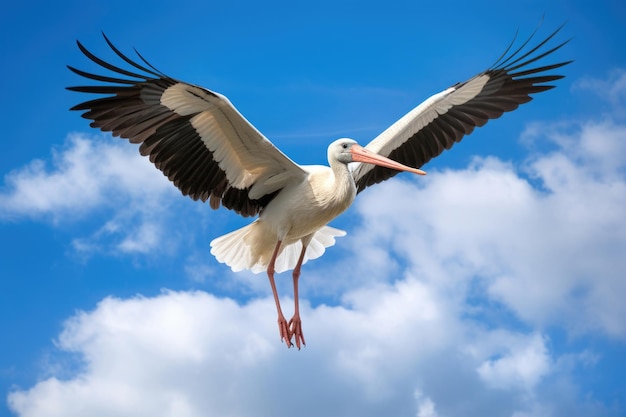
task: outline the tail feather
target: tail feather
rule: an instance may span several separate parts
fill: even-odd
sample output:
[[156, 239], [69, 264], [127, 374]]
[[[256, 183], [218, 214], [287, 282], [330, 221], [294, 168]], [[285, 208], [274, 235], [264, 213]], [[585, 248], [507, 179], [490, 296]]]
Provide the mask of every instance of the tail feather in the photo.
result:
[[[210, 244], [212, 253], [219, 262], [227, 264], [235, 272], [248, 269], [255, 273], [259, 273], [266, 270], [272, 255], [276, 242], [270, 233], [265, 232], [259, 223], [256, 221], [251, 224], [215, 239]], [[310, 259], [315, 259], [319, 257], [325, 252], [325, 248], [335, 244], [335, 237], [345, 236], [346, 232], [329, 226], [325, 226], [316, 232], [307, 247], [303, 263]], [[302, 248], [302, 243], [299, 239], [294, 242], [288, 242], [282, 246], [275, 263], [275, 270], [280, 273], [295, 267]]]
[[245, 237], [250, 233], [254, 223], [222, 236], [215, 239], [210, 243], [211, 248], [211, 252], [219, 262], [228, 264], [235, 273], [245, 269], [249, 269], [252, 265], [252, 255], [250, 250], [244, 250], [249, 246], [245, 244]]

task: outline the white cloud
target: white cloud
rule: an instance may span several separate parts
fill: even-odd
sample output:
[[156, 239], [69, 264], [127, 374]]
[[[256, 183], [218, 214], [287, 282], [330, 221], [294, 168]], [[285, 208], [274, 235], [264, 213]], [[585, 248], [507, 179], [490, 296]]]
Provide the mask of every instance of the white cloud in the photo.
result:
[[[569, 377], [568, 367], [554, 368], [541, 335], [489, 330], [455, 314], [451, 301], [430, 292], [427, 285], [411, 277], [392, 285], [381, 285], [374, 291], [359, 291], [346, 295], [352, 301], [349, 306], [320, 306], [313, 308], [303, 302], [304, 331], [309, 345], [300, 351], [288, 350], [279, 342], [273, 300], [269, 297], [242, 304], [202, 292], [166, 292], [154, 298], [104, 299], [93, 312], [80, 312], [67, 321], [57, 343], [58, 350], [75, 354], [75, 373], [69, 378], [48, 377], [28, 389], [14, 389], [8, 398], [9, 407], [20, 417], [145, 416], [190, 417], [212, 415], [247, 416], [273, 416], [282, 412], [297, 412], [299, 416], [342, 415], [376, 416], [381, 415], [451, 416], [467, 413], [473, 415], [510, 415], [535, 410], [539, 400], [559, 402], [558, 389], [548, 399], [540, 398], [545, 376], [560, 368], [562, 377]], [[568, 357], [571, 364], [577, 359]]]
[[509, 351], [500, 357], [484, 361], [478, 368], [478, 373], [483, 380], [491, 387], [499, 389], [503, 389], [522, 388], [530, 391], [549, 371], [551, 367], [550, 360], [543, 338], [539, 335], [535, 335], [530, 338], [525, 338], [518, 343], [505, 344]]
[[438, 415], [435, 409], [435, 405], [431, 399], [427, 396], [425, 396], [418, 390], [416, 390], [414, 395], [417, 403], [417, 417], [437, 417]]
[[161, 240], [162, 237], [158, 226], [154, 224], [142, 224], [135, 235], [126, 237], [118, 246], [123, 252], [134, 252], [147, 253], [151, 248], [156, 247]]
[[90, 137], [75, 134], [70, 136], [62, 148], [53, 151], [51, 168], [43, 160], [36, 160], [24, 167], [8, 174], [4, 179], [5, 187], [0, 196], [0, 219], [28, 218], [50, 220], [56, 224], [73, 223], [104, 212], [110, 217], [90, 235], [73, 239], [73, 248], [82, 253], [111, 250], [133, 253], [144, 253], [158, 247], [163, 233], [163, 218], [168, 199], [174, 199], [177, 190], [147, 160], [139, 155], [136, 148], [122, 141]]
[[106, 200], [118, 194], [140, 196], [144, 198], [161, 194], [170, 187], [167, 180], [161, 175], [155, 175], [155, 171], [145, 159], [139, 156], [137, 150], [125, 143], [99, 140], [95, 137], [86, 137], [75, 134], [70, 136], [61, 150], [54, 150], [52, 157], [52, 169], [48, 169], [45, 162], [41, 160], [35, 160], [25, 167], [10, 173], [5, 177], [5, 186], [7, 190], [0, 195], [1, 216], [6, 217], [22, 216], [33, 217], [48, 215], [58, 220], [62, 217], [91, 210], [99, 206], [112, 204]]
[[[76, 353], [80, 371], [73, 377], [64, 381], [54, 377], [43, 380], [28, 390], [15, 390], [8, 398], [10, 408], [23, 417], [47, 416], [135, 416], [274, 415], [285, 410], [297, 410], [299, 415], [380, 415], [381, 411], [403, 410], [418, 416], [436, 416], [439, 411], [438, 401], [424, 387], [441, 378], [453, 376], [455, 368], [477, 366], [479, 361], [453, 347], [465, 336], [456, 319], [441, 312], [422, 312], [421, 302], [425, 300], [424, 286], [413, 279], [398, 285], [378, 288], [383, 303], [368, 303], [371, 294], [355, 294], [353, 308], [323, 306], [313, 309], [304, 304], [304, 330], [310, 345], [300, 351], [288, 351], [278, 340], [273, 302], [269, 297], [243, 305], [203, 293], [168, 292], [154, 298], [106, 299], [91, 313], [80, 313], [67, 322], [57, 344], [60, 350]], [[440, 399], [449, 403], [468, 399], [465, 392], [453, 390]], [[459, 372], [465, 383], [480, 384], [477, 374]], [[476, 403], [467, 407], [475, 410]]]
[[626, 97], [626, 70], [619, 68], [611, 71], [607, 79], [602, 79], [591, 77], [587, 77], [580, 80], [574, 84], [574, 89], [586, 90], [598, 95], [601, 99], [609, 102], [612, 106], [617, 107], [623, 111]]

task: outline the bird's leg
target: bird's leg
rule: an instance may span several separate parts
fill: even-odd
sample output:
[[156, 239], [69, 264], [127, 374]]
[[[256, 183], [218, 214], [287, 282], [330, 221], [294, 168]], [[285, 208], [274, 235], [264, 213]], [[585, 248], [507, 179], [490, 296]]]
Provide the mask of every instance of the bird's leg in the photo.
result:
[[282, 312], [277, 291], [275, 284], [274, 276], [275, 268], [275, 262], [279, 252], [282, 241], [281, 243], [280, 239], [277, 243], [268, 267], [267, 272], [276, 305], [277, 310], [278, 314], [278, 323], [279, 331], [281, 338], [281, 342], [283, 338], [288, 348], [292, 346], [291, 339], [292, 335], [287, 322]]
[[298, 283], [302, 264], [306, 250], [306, 246], [304, 244], [296, 266], [293, 271], [294, 302], [294, 314], [289, 323], [290, 332], [295, 336], [295, 343], [298, 349], [300, 349], [301, 345], [306, 345], [302, 330], [302, 326], [299, 311], [299, 306]]

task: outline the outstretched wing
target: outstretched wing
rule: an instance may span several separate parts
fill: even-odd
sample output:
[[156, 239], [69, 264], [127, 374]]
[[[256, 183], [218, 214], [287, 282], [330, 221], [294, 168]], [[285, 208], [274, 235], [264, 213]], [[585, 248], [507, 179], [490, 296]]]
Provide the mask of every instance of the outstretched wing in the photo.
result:
[[[366, 146], [370, 151], [380, 154], [407, 165], [418, 168], [451, 147], [473, 131], [475, 127], [483, 126], [488, 120], [498, 118], [505, 112], [515, 110], [519, 105], [532, 100], [531, 94], [542, 92], [555, 87], [547, 83], [563, 78], [563, 76], [550, 74], [551, 70], [567, 65], [570, 61], [535, 67], [530, 65], [563, 47], [568, 40], [548, 49], [547, 43], [561, 30], [561, 26], [544, 40], [533, 47], [526, 48], [535, 34], [534, 32], [517, 50], [509, 54], [514, 42], [512, 42], [504, 53], [491, 68], [462, 83], [458, 83], [443, 91], [430, 97], [392, 125]], [[359, 192], [369, 186], [386, 180], [397, 174], [398, 171], [368, 164], [358, 164], [352, 171]]]
[[70, 70], [81, 76], [102, 83], [98, 85], [68, 87], [73, 91], [106, 95], [77, 105], [70, 110], [84, 111], [83, 117], [92, 120], [91, 126], [140, 144], [139, 150], [179, 188], [181, 192], [195, 200], [209, 201], [212, 208], [216, 209], [221, 205], [244, 216], [256, 215], [289, 181], [302, 179], [307, 173], [279, 150], [239, 113], [227, 98], [215, 92], [168, 77], [150, 64], [137, 52], [144, 65], [137, 63], [123, 54], [104, 36], [108, 45], [121, 59], [134, 68], [130, 71], [110, 64], [92, 54], [78, 41], [78, 46], [85, 56], [109, 71], [110, 75], [93, 74], [68, 66]]

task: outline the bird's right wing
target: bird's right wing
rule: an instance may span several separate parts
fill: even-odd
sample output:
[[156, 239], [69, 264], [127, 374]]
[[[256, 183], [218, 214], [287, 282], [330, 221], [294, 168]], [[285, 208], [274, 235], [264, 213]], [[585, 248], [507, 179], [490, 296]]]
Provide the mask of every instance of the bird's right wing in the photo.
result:
[[114, 76], [93, 74], [67, 66], [75, 73], [88, 79], [105, 83], [100, 85], [68, 87], [73, 91], [108, 95], [75, 105], [72, 109], [84, 111], [83, 117], [92, 120], [91, 126], [140, 144], [140, 153], [150, 159], [182, 192], [195, 200], [210, 201], [211, 207], [217, 208], [221, 205], [244, 216], [256, 215], [289, 181], [305, 178], [306, 172], [280, 151], [240, 114], [227, 98], [212, 91], [168, 77], [149, 64], [142, 56], [137, 54], [147, 67], [132, 60], [120, 52], [105, 36], [106, 42], [121, 59], [142, 73], [131, 72], [108, 63], [92, 54], [78, 41], [78, 46], [87, 57], [102, 67], [112, 72]]

